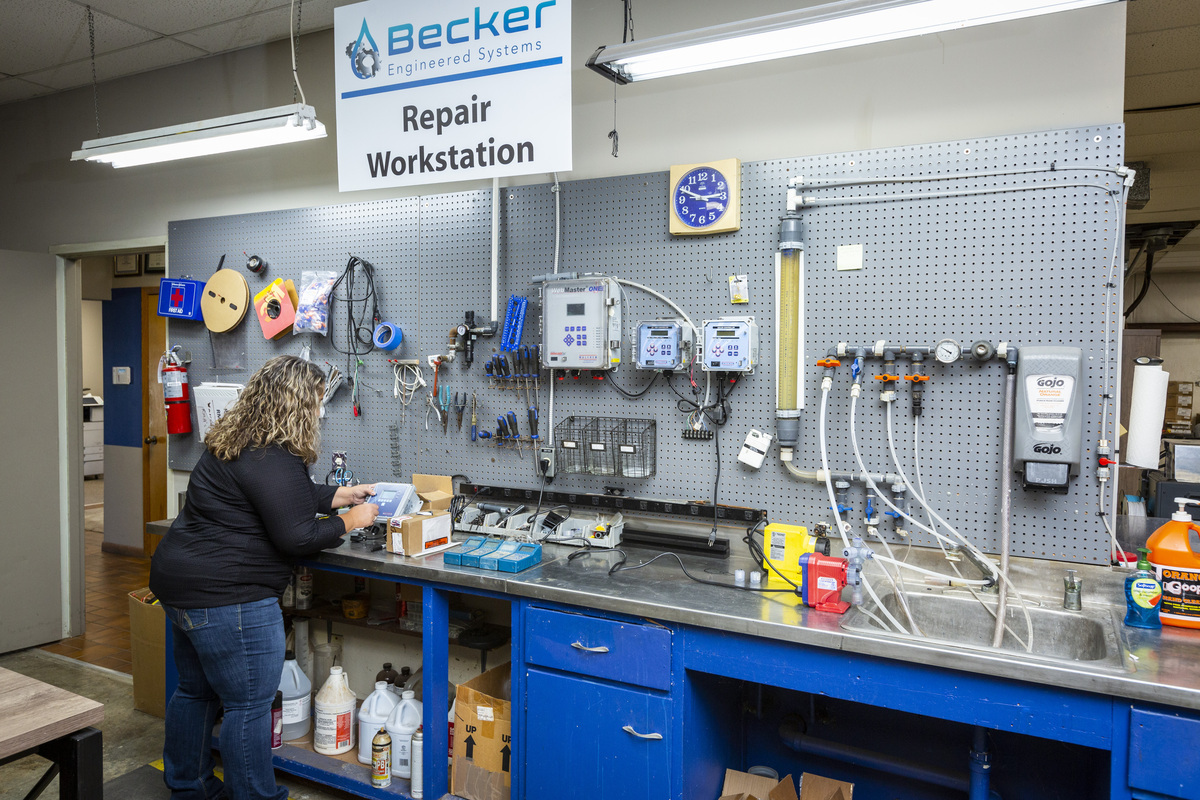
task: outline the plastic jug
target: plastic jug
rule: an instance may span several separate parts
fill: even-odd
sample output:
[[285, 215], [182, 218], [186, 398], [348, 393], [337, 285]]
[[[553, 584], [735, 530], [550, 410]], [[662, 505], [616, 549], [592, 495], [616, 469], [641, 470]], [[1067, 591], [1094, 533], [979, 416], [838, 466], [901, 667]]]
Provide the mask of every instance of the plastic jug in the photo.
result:
[[385, 681], [377, 681], [373, 692], [363, 701], [358, 713], [359, 738], [358, 759], [361, 763], [368, 764], [372, 763], [372, 740], [379, 731], [384, 728], [391, 713], [399, 700], [394, 693], [389, 690], [389, 684]]
[[285, 742], [302, 738], [308, 734], [311, 721], [311, 683], [301, 669], [293, 651], [288, 650], [285, 655], [285, 661], [278, 689], [283, 695], [283, 724], [282, 737]]
[[334, 666], [321, 690], [317, 693], [314, 705], [314, 750], [322, 755], [339, 755], [354, 749], [356, 736], [355, 715], [356, 695], [349, 687], [347, 678], [341, 666]]
[[400, 701], [393, 709], [386, 723], [386, 729], [392, 740], [392, 775], [403, 778], [411, 778], [412, 763], [411, 758], [411, 737], [421, 725], [423, 712], [422, 703], [416, 700], [411, 690], [405, 690]]
[[1200, 534], [1200, 527], [1185, 509], [1187, 505], [1200, 505], [1200, 501], [1177, 497], [1178, 510], [1172, 514], [1171, 521], [1158, 528], [1145, 545], [1150, 551], [1149, 560], [1162, 587], [1162, 597], [1159, 614], [1162, 624], [1190, 628], [1200, 628], [1200, 554], [1193, 550], [1189, 539], [1192, 530]]

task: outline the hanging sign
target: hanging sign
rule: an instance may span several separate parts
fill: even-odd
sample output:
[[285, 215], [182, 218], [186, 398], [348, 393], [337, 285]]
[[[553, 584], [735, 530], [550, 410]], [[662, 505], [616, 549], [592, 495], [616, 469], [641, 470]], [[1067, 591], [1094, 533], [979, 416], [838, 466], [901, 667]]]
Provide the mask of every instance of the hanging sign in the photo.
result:
[[341, 192], [570, 170], [572, 166], [571, 85], [571, 0], [497, 0], [445, 0], [434, 4], [423, 0], [371, 0], [334, 9], [335, 73], [339, 187]]

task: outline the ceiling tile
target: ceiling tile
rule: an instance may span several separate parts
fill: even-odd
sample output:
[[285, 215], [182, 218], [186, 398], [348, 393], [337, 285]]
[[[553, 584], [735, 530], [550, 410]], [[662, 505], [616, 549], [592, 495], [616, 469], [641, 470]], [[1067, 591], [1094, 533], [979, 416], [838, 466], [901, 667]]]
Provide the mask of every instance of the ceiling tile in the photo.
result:
[[[174, 37], [180, 40], [201, 48], [211, 53], [216, 53], [239, 49], [264, 43], [289, 39], [290, 7], [284, 6], [253, 15], [184, 32]], [[333, 0], [304, 0], [301, 17], [301, 33], [305, 34], [332, 27], [333, 17]]]
[[[4, 0], [0, 5], [0, 31], [17, 32], [17, 36], [5, 34], [4, 48], [0, 48], [0, 72], [12, 75], [26, 74], [64, 63], [89, 58], [89, 37], [85, 11], [83, 7], [67, 0]], [[95, 13], [96, 53], [103, 53], [154, 39], [153, 34], [100, 13]]]
[[1127, 3], [1127, 33], [1131, 34], [1190, 25], [1200, 25], [1200, 4], [1192, 0], [1137, 0]]
[[154, 0], [90, 0], [93, 8], [115, 17], [166, 35], [170, 35], [234, 19], [274, 8], [288, 6], [291, 0], [222, 0], [218, 2], [190, 2]]
[[211, 53], [218, 53], [243, 48], [277, 40], [287, 39], [289, 35], [289, 10], [284, 8], [220, 23], [206, 27], [180, 33], [175, 38]]
[[[205, 57], [205, 53], [181, 42], [164, 38], [142, 44], [116, 52], [97, 57], [97, 75], [101, 82], [115, 77], [136, 74]], [[89, 85], [92, 81], [90, 62], [83, 60], [26, 75], [29, 80], [51, 86], [58, 91]]]
[[53, 93], [54, 89], [17, 78], [2, 78], [0, 82], [0, 104], [15, 102]]
[[1126, 39], [1126, 77], [1177, 71], [1200, 67], [1200, 26], [1195, 25], [1145, 33], [1128, 35]]
[[1125, 122], [1127, 144], [1136, 137], [1152, 134], [1172, 132], [1200, 131], [1200, 105], [1190, 108], [1181, 108], [1158, 111], [1126, 114]]
[[1125, 85], [1125, 109], [1151, 108], [1163, 106], [1196, 103], [1200, 100], [1200, 68], [1167, 73], [1127, 77]]

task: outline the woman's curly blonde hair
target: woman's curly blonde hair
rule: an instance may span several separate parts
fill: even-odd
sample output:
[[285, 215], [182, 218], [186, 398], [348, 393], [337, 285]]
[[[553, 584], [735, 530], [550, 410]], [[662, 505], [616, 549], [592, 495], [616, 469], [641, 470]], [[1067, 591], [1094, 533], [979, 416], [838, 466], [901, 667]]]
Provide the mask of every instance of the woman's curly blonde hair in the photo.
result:
[[250, 378], [238, 399], [212, 427], [205, 438], [206, 448], [222, 461], [234, 461], [247, 447], [281, 446], [303, 459], [306, 465], [314, 464], [319, 453], [319, 416], [326, 377], [317, 366], [296, 356], [285, 355], [270, 359]]

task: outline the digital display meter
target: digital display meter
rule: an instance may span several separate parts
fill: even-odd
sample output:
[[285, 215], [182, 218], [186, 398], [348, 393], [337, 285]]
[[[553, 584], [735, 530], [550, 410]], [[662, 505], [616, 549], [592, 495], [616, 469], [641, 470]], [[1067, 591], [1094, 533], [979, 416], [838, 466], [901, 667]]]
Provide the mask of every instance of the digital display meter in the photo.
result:
[[552, 369], [610, 370], [620, 365], [622, 326], [620, 286], [614, 278], [597, 277], [547, 282], [543, 289], [542, 318], [542, 365]]
[[635, 359], [636, 368], [646, 370], [684, 370], [692, 358], [693, 336], [691, 327], [678, 320], [641, 321], [638, 326]]
[[703, 327], [703, 349], [699, 356], [703, 371], [752, 373], [758, 361], [758, 327], [753, 317], [731, 317], [722, 319], [705, 321]]

